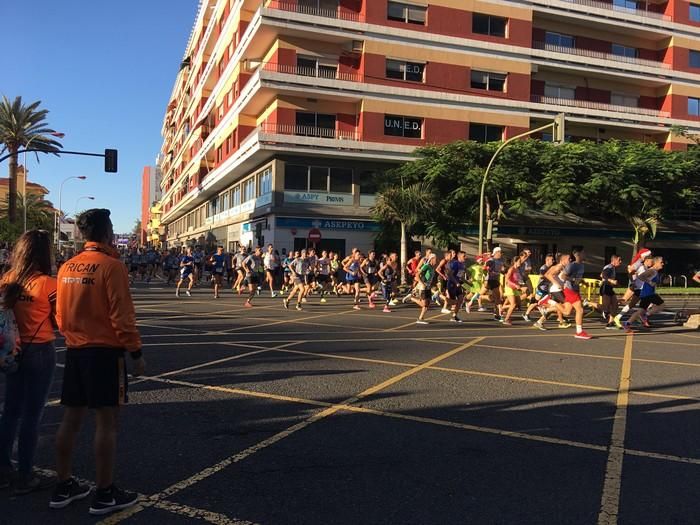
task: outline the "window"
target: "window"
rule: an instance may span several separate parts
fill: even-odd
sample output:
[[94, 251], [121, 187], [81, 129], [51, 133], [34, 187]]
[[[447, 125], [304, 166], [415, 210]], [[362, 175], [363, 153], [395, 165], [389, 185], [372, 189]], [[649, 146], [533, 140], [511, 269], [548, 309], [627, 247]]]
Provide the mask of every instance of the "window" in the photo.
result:
[[297, 71], [299, 75], [335, 79], [337, 74], [337, 64], [321, 61], [315, 57], [311, 57], [297, 56]]
[[700, 99], [696, 98], [688, 97], [688, 116], [700, 116]]
[[631, 9], [633, 10], [637, 9], [637, 4], [636, 0], [613, 0], [613, 6], [617, 8]]
[[384, 124], [384, 134], [391, 136], [400, 136], [410, 138], [422, 138], [422, 130], [423, 120], [419, 118], [406, 117], [391, 115], [385, 115]]
[[689, 66], [691, 67], [700, 68], [700, 51], [693, 50], [689, 50]]
[[229, 197], [229, 193], [225, 191], [220, 197], [220, 209], [223, 211], [229, 209], [228, 202]]
[[427, 8], [420, 6], [404, 4], [398, 2], [388, 1], [387, 19], [391, 20], [420, 25], [425, 25]]
[[700, 4], [696, 4], [690, 3], [689, 12], [689, 17], [690, 21], [696, 22], [700, 22]]
[[255, 182], [254, 178], [250, 178], [243, 183], [243, 198], [244, 202], [251, 200], [255, 198]]
[[472, 31], [473, 33], [499, 37], [505, 37], [506, 33], [507, 19], [500, 17], [476, 13], [474, 13], [472, 20]]
[[294, 190], [307, 191], [308, 185], [308, 168], [305, 166], [293, 165], [287, 164], [285, 168], [285, 181], [284, 186], [285, 190]]
[[336, 117], [335, 115], [312, 113], [296, 112], [296, 135], [330, 138], [335, 138]]
[[506, 75], [504, 74], [480, 71], [473, 70], [471, 73], [471, 88], [476, 89], [482, 89], [492, 91], [504, 92], [505, 90]]
[[611, 93], [611, 104], [614, 105], [628, 107], [639, 107], [639, 97], [635, 95], [631, 95], [622, 93]]
[[425, 64], [395, 60], [391, 59], [386, 59], [386, 77], [388, 78], [418, 82], [423, 82], [423, 77]]
[[636, 58], [638, 55], [638, 50], [635, 48], [626, 46], [619, 44], [612, 44], [612, 54], [615, 55], [630, 58]]
[[573, 100], [575, 97], [575, 88], [571, 87], [551, 84], [545, 84], [545, 96], [548, 97]]
[[503, 136], [503, 127], [501, 126], [490, 125], [484, 124], [470, 123], [469, 128], [469, 140], [485, 143], [486, 142], [501, 141]]
[[372, 195], [377, 193], [378, 189], [378, 175], [376, 171], [362, 171], [359, 176], [360, 194], [367, 195]]
[[232, 190], [231, 191], [231, 207], [237, 206], [241, 204], [241, 187], [242, 186], [238, 185]]
[[272, 172], [269, 168], [258, 174], [258, 184], [260, 195], [264, 195], [272, 192]]
[[209, 203], [208, 217], [215, 216], [218, 212], [218, 196], [213, 198], [212, 199]]
[[329, 186], [330, 192], [339, 193], [352, 193], [352, 188], [353, 170], [346, 168], [330, 168]]
[[315, 191], [328, 192], [328, 168], [315, 167], [311, 167], [309, 177], [309, 191]]
[[554, 32], [547, 31], [545, 35], [545, 43], [550, 45], [569, 48], [575, 48], [575, 38], [570, 35], [566, 35]]

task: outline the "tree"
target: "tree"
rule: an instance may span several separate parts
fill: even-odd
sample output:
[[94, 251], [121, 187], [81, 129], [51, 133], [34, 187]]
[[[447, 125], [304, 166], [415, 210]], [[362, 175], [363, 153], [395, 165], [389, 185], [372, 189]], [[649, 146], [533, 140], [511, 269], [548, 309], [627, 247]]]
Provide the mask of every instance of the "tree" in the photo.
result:
[[46, 119], [49, 110], [39, 108], [41, 101], [37, 101], [25, 106], [21, 97], [17, 97], [11, 102], [7, 97], [3, 96], [0, 102], [0, 142], [2, 146], [0, 154], [7, 152], [10, 156], [9, 163], [9, 194], [8, 219], [10, 223], [14, 223], [17, 215], [17, 181], [18, 151], [23, 148], [29, 148], [48, 153], [57, 153], [62, 146], [54, 137], [62, 136], [48, 126]]
[[132, 231], [132, 235], [136, 237], [138, 243], [142, 242], [141, 241], [142, 225], [141, 218], [136, 218], [135, 223]]
[[[418, 224], [435, 202], [435, 194], [429, 183], [423, 182], [404, 186], [388, 186], [377, 194], [376, 200], [371, 212], [380, 221], [400, 224], [401, 232], [400, 264], [402, 268], [407, 261], [407, 246], [408, 234], [416, 224]], [[401, 284], [406, 284], [405, 272], [401, 271]]]
[[[27, 213], [27, 226], [28, 230], [41, 229], [52, 232], [55, 228], [54, 219], [55, 210], [51, 202], [43, 199], [43, 195], [33, 194], [28, 194], [26, 199]], [[0, 220], [0, 241], [7, 242], [14, 242], [22, 233], [22, 226], [19, 222], [14, 223], [10, 223], [6, 217]], [[4, 202], [0, 203], [0, 211], [3, 215], [7, 214], [9, 207], [9, 196]], [[18, 211], [23, 214], [24, 199], [19, 198], [20, 205]]]

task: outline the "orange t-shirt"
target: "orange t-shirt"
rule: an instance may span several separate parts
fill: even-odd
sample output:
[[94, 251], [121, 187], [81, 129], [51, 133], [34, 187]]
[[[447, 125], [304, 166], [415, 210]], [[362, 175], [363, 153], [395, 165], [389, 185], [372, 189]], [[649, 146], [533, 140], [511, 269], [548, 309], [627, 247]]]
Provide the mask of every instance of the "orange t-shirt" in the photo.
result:
[[[43, 274], [36, 274], [30, 277], [24, 287], [24, 291], [20, 296], [13, 310], [15, 315], [20, 337], [21, 343], [45, 343], [54, 341], [55, 337], [51, 315], [55, 308], [57, 284], [56, 278]], [[8, 272], [3, 279], [3, 283], [10, 283], [13, 276]]]

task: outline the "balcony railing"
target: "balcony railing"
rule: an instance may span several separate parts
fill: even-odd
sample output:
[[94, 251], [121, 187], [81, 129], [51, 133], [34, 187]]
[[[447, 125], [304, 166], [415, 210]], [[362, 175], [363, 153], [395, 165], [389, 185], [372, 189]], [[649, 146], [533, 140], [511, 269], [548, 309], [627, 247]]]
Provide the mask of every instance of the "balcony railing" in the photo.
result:
[[556, 45], [539, 41], [533, 41], [533, 48], [553, 52], [607, 60], [652, 67], [657, 67], [669, 69], [670, 65], [663, 62], [624, 56], [580, 48]]
[[562, 1], [576, 4], [595, 8], [616, 11], [625, 14], [629, 14], [651, 18], [670, 21], [671, 17], [670, 16], [652, 11], [615, 5], [611, 2], [604, 2], [597, 0], [562, 0]]
[[341, 130], [333, 128], [289, 124], [269, 123], [265, 122], [259, 127], [262, 133], [300, 136], [339, 140], [340, 141], [358, 141], [362, 140], [359, 132], [355, 130]]
[[622, 113], [628, 113], [636, 115], [640, 115], [656, 117], [670, 117], [669, 113], [653, 109], [641, 108], [637, 107], [609, 104], [582, 100], [562, 98], [539, 95], [531, 95], [531, 101], [535, 103], [573, 107], [585, 109], [608, 111]]
[[271, 0], [264, 6], [268, 8], [275, 9], [302, 14], [315, 16], [332, 19], [337, 19], [356, 22], [361, 21], [362, 17], [359, 13], [340, 7], [333, 9], [307, 5], [302, 1], [284, 0]]
[[272, 63], [268, 62], [263, 65], [263, 70], [276, 72], [286, 74], [317, 78], [355, 82], [363, 82], [363, 77], [358, 73], [352, 73], [324, 68], [318, 68]]

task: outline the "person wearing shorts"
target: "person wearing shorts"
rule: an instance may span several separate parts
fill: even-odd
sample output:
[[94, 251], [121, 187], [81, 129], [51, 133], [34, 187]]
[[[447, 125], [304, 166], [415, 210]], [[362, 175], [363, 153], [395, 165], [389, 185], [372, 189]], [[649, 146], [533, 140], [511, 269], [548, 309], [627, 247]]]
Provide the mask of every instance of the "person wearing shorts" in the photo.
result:
[[512, 326], [511, 317], [515, 309], [518, 305], [519, 299], [521, 295], [521, 279], [520, 268], [522, 263], [520, 258], [516, 256], [506, 273], [504, 291], [504, 308], [506, 313], [501, 322], [506, 326]]
[[486, 262], [485, 266], [487, 273], [487, 279], [485, 285], [481, 290], [482, 295], [489, 294], [493, 303], [494, 313], [494, 320], [501, 321], [501, 284], [500, 280], [504, 269], [504, 264], [502, 258], [502, 251], [500, 247], [496, 247], [493, 251], [490, 259]]
[[189, 281], [186, 291], [186, 296], [191, 297], [191, 292], [194, 282], [194, 260], [191, 248], [187, 248], [186, 253], [180, 257], [179, 268], [180, 266], [180, 277], [177, 283], [175, 295], [179, 298], [180, 296], [180, 289], [183, 283], [187, 280]]
[[252, 254], [245, 258], [242, 264], [242, 266], [245, 272], [245, 278], [244, 283], [248, 286], [249, 295], [244, 304], [245, 307], [252, 307], [252, 299], [255, 295], [261, 281], [260, 278], [260, 272], [263, 264], [261, 254], [262, 256], [262, 251], [260, 247], [256, 247]]
[[464, 300], [464, 289], [463, 285], [465, 281], [466, 271], [466, 266], [465, 262], [466, 256], [465, 252], [459, 251], [451, 259], [447, 265], [446, 270], [446, 293], [448, 302], [445, 306], [449, 307], [452, 302], [452, 316], [451, 321], [458, 323], [462, 322], [458, 315], [460, 309]]
[[217, 253], [212, 255], [209, 260], [210, 265], [211, 264], [214, 283], [214, 298], [217, 299], [220, 297], [219, 292], [220, 288], [223, 284], [223, 279], [226, 266], [227, 256], [225, 255], [223, 246], [217, 246]]
[[417, 297], [411, 296], [411, 301], [417, 304], [421, 308], [415, 324], [424, 325], [430, 324], [424, 319], [429, 309], [432, 296], [432, 287], [436, 276], [437, 256], [432, 252], [427, 258], [427, 261], [416, 271], [415, 278], [415, 289], [417, 293]]
[[[635, 310], [629, 318], [623, 325], [624, 330], [630, 334], [632, 331], [632, 325], [635, 321], [650, 317], [663, 309], [664, 302], [660, 295], [657, 294], [656, 288], [660, 279], [659, 273], [662, 271], [665, 264], [663, 257], [655, 256], [641, 268], [637, 272], [636, 277], [637, 281], [641, 283], [639, 307]], [[645, 326], [648, 326], [648, 322]]]
[[283, 300], [283, 305], [285, 309], [289, 309], [289, 303], [297, 296], [296, 310], [300, 311], [303, 309], [301, 304], [308, 290], [308, 277], [310, 269], [306, 250], [304, 249], [295, 253], [296, 256], [289, 265], [290, 272], [293, 285], [288, 297]]
[[145, 363], [141, 350], [142, 344], [136, 324], [134, 307], [129, 290], [127, 273], [118, 259], [118, 254], [112, 246], [113, 232], [109, 209], [91, 209], [81, 214], [77, 221], [78, 227], [86, 242], [84, 251], [65, 263], [58, 275], [56, 319], [59, 330], [64, 335], [67, 347], [61, 397], [64, 415], [56, 437], [58, 483], [51, 498], [50, 508], [60, 509], [87, 495], [85, 487], [72, 477], [72, 456], [77, 437], [88, 409], [95, 411], [95, 436], [96, 492], [90, 507], [90, 514], [102, 515], [135, 505], [138, 500], [138, 494], [117, 489], [113, 483], [117, 438], [117, 420], [121, 405], [127, 402], [128, 386], [125, 359], [127, 353], [131, 356], [132, 374], [137, 377], [145, 372]]
[[614, 320], [618, 312], [618, 301], [614, 289], [618, 284], [616, 270], [621, 264], [621, 257], [617, 255], [612, 255], [609, 264], [603, 267], [600, 275], [601, 279], [601, 284], [599, 292], [601, 299], [601, 303], [604, 319], [606, 322], [606, 329], [617, 329]]
[[348, 258], [346, 258], [346, 262], [343, 267], [345, 274], [345, 279], [348, 290], [354, 290], [354, 302], [353, 309], [358, 310], [360, 309], [360, 284], [362, 280], [362, 271], [361, 267], [362, 263], [361, 259], [362, 257], [360, 251], [356, 251]]
[[364, 278], [364, 282], [366, 289], [366, 293], [368, 300], [368, 307], [372, 309], [376, 307], [374, 300], [375, 295], [374, 290], [379, 280], [378, 276], [379, 262], [376, 257], [376, 252], [372, 250], [368, 253], [368, 257], [362, 262], [361, 268]]

